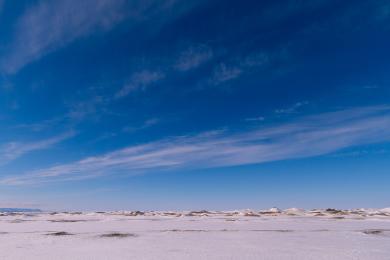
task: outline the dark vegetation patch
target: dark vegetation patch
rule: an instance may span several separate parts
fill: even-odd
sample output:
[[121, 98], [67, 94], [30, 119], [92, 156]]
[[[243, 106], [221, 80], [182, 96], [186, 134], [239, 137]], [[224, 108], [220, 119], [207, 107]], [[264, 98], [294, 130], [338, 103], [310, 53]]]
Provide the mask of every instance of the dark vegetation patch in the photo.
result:
[[100, 237], [105, 238], [122, 238], [131, 237], [135, 237], [138, 235], [130, 233], [126, 233], [112, 232], [114, 233], [109, 233], [100, 235]]
[[202, 210], [200, 211], [192, 211], [185, 215], [186, 216], [208, 216], [209, 214], [213, 214], [212, 213], [206, 210]]
[[75, 215], [81, 215], [84, 213], [80, 212], [71, 212], [68, 214]]
[[32, 220], [18, 219], [13, 219], [15, 220], [10, 220], [7, 222], [12, 223], [19, 223], [28, 222], [32, 222], [36, 220]]
[[243, 214], [245, 215], [243, 216], [252, 217], [259, 217], [262, 215], [252, 212], [247, 212]]
[[[225, 229], [217, 230], [189, 230], [177, 229], [174, 229], [170, 230], [165, 230], [162, 232], [237, 232], [246, 231], [246, 230]], [[256, 232], [282, 232], [280, 233], [294, 232], [294, 230], [247, 230], [247, 231]]]
[[369, 215], [376, 216], [389, 216], [387, 213], [379, 212], [372, 214]]
[[165, 230], [165, 232], [208, 232], [212, 230], [203, 230], [187, 229], [173, 229], [169, 230]]
[[73, 215], [81, 215], [84, 213], [82, 212], [71, 212], [66, 211], [62, 212], [52, 212], [48, 214], [53, 215], [64, 214]]
[[84, 222], [93, 221], [91, 220], [69, 220], [64, 219], [60, 220], [49, 220], [50, 222], [57, 223], [69, 223], [80, 222]]
[[53, 236], [66, 236], [73, 235], [73, 234], [63, 231], [58, 231], [60, 232], [55, 232], [46, 234], [46, 235]]
[[21, 223], [25, 221], [20, 219], [17, 219], [9, 221], [9, 223]]
[[340, 213], [343, 211], [339, 210], [332, 208], [327, 208], [325, 211], [329, 213]]
[[130, 211], [132, 212], [128, 212], [119, 214], [119, 215], [128, 216], [144, 216], [145, 214], [144, 212], [140, 211]]
[[294, 232], [294, 230], [289, 230], [279, 229], [281, 230], [277, 229], [279, 230], [251, 230], [249, 231], [258, 232], [279, 232], [281, 233]]
[[341, 210], [330, 208], [329, 208], [324, 211], [327, 213], [339, 215], [344, 215], [348, 214], [348, 212]]
[[372, 235], [384, 235], [389, 233], [390, 231], [390, 229], [369, 229], [361, 231], [365, 234]]

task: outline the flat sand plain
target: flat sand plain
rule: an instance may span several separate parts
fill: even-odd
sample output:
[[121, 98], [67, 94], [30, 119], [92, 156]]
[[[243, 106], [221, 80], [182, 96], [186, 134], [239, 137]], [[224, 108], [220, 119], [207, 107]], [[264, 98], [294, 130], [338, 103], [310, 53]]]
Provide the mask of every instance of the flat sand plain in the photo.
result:
[[306, 211], [295, 209], [280, 211], [272, 209], [268, 211], [253, 211], [211, 212], [207, 211], [189, 212], [147, 212], [131, 211], [79, 213], [0, 213], [0, 259], [145, 259], [304, 259], [390, 259], [390, 214], [386, 211], [367, 211], [363, 210], [353, 211], [324, 210]]

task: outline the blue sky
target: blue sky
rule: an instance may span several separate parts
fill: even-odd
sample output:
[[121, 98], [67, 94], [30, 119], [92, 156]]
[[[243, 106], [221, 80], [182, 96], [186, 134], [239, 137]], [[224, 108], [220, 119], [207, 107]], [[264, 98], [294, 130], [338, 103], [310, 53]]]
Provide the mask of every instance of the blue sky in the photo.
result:
[[0, 0], [0, 207], [40, 207], [46, 209], [223, 209], [281, 207], [389, 207], [390, 189], [390, 88], [390, 1], [264, 1], [96, 0], [20, 1]]

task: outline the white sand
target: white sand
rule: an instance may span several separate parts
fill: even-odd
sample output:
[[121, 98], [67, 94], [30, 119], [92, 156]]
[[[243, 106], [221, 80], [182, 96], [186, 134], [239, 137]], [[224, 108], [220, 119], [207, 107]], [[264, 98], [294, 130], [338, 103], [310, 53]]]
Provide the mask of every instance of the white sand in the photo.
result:
[[[320, 211], [306, 212], [296, 209], [292, 209], [279, 213], [275, 211], [247, 212], [194, 213], [187, 216], [183, 213], [149, 213], [145, 215], [129, 216], [136, 213], [127, 212], [68, 214], [39, 214], [31, 216], [24, 214], [11, 215], [7, 214], [0, 215], [0, 259], [174, 259], [342, 259], [390, 259], [390, 213], [377, 211], [343, 212], [330, 212]], [[132, 234], [127, 237], [101, 237], [101, 235], [113, 233]], [[46, 235], [60, 231], [73, 234], [60, 236]]]

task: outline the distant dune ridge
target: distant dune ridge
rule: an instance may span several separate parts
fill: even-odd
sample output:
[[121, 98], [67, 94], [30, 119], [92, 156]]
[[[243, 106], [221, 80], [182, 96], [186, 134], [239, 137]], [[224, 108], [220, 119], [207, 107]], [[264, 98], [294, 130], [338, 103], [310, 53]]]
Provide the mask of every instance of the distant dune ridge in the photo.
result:
[[[86, 212], [74, 211], [58, 212], [52, 211], [47, 213], [51, 215], [66, 214], [72, 215], [95, 214], [123, 215], [126, 216], [205, 216], [222, 215], [235, 216], [233, 215], [242, 216], [279, 215], [325, 216], [334, 215], [347, 215], [375, 216], [379, 215], [384, 216], [390, 216], [390, 207], [381, 209], [367, 209], [363, 208], [357, 209], [336, 209], [332, 208], [307, 210], [298, 208], [290, 208], [282, 210], [276, 207], [269, 208], [271, 209], [255, 210], [248, 209], [244, 210], [222, 211], [201, 210], [193, 211], [138, 211], [140, 210], [130, 211], [125, 210], [119, 211], [106, 211]], [[43, 213], [42, 209], [26, 208], [0, 208], [0, 212], [5, 213]]]

